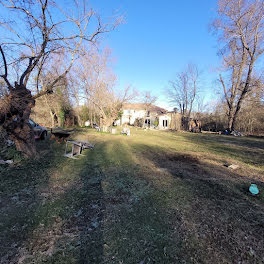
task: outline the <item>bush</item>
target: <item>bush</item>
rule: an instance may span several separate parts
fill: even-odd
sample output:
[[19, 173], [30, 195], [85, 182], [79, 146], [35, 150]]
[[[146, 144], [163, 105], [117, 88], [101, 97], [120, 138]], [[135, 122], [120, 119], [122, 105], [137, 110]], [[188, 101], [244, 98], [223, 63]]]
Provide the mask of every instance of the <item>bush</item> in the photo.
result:
[[159, 124], [159, 121], [156, 119], [153, 123], [153, 124], [156, 128]]
[[136, 118], [134, 122], [134, 126], [139, 127], [143, 127], [144, 123], [144, 119], [142, 118]]

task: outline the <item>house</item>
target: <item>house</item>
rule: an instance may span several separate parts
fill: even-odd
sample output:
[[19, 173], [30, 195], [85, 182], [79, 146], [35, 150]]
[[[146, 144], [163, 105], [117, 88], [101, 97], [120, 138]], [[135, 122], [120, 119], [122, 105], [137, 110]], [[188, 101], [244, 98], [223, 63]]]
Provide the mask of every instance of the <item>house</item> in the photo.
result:
[[121, 119], [116, 123], [121, 125], [125, 124], [134, 125], [136, 120], [140, 120], [142, 123], [143, 127], [153, 128], [164, 129], [168, 129], [170, 128], [171, 118], [171, 114], [169, 114], [167, 110], [157, 106], [153, 105], [148, 105], [141, 103], [137, 103], [133, 104], [124, 104], [123, 109], [122, 107], [123, 113]]

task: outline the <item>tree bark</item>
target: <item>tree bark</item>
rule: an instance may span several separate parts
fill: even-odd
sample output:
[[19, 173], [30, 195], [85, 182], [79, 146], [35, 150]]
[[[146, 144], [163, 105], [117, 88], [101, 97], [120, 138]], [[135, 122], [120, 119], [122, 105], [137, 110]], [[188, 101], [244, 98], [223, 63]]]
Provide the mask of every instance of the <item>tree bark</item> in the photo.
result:
[[83, 123], [79, 114], [77, 112], [77, 121], [79, 126], [82, 127], [83, 125]]
[[232, 132], [234, 129], [234, 121], [233, 123], [234, 119], [233, 115], [228, 115], [228, 128], [229, 132]]
[[15, 89], [11, 89], [9, 95], [3, 98], [1, 103], [2, 107], [0, 109], [0, 123], [3, 127], [7, 133], [9, 138], [15, 143], [17, 150], [22, 152], [28, 157], [34, 157], [38, 156], [34, 137], [34, 132], [32, 127], [29, 123], [29, 119], [32, 107], [35, 105], [35, 101], [32, 97], [31, 92], [23, 85], [16, 83], [15, 85]]
[[10, 139], [14, 141], [16, 146], [16, 148], [19, 152], [20, 151], [25, 154], [25, 156], [34, 158], [37, 157], [38, 157], [38, 153], [37, 153], [35, 141], [34, 134], [33, 130], [30, 124], [27, 122], [28, 123], [24, 123], [21, 127], [17, 127], [12, 133], [10, 136]]
[[55, 121], [56, 113], [54, 113], [51, 109], [50, 111], [51, 123], [51, 127], [54, 128], [55, 126]]

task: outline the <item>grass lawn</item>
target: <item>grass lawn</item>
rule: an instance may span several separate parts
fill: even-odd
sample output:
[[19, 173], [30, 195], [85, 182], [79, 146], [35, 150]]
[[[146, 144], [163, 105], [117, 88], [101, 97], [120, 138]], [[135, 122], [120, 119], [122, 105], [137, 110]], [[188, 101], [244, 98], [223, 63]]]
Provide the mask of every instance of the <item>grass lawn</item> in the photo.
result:
[[[264, 263], [264, 139], [207, 134], [200, 134], [153, 131], [147, 131], [132, 129], [130, 137], [97, 132], [85, 128], [73, 136], [77, 139], [88, 140], [96, 145], [93, 150], [87, 150], [77, 159], [70, 159], [63, 157], [64, 145], [49, 140], [37, 143], [43, 158], [33, 161], [18, 159], [14, 165], [0, 165], [0, 264], [24, 263], [115, 263], [119, 264], [178, 263]], [[261, 193], [254, 198], [247, 192], [251, 183], [257, 183]], [[238, 170], [231, 170], [224, 165], [233, 163], [239, 165]]]

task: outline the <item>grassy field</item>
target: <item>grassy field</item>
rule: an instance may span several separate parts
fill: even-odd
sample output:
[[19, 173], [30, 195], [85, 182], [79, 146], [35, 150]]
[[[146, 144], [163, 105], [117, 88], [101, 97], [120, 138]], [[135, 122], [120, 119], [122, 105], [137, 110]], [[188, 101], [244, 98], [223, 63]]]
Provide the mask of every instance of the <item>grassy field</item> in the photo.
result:
[[[81, 130], [73, 136], [78, 139], [87, 140], [95, 144], [94, 150], [87, 150], [76, 160], [63, 157], [64, 145], [52, 141], [38, 142], [38, 148], [43, 157], [38, 160], [30, 161], [15, 157], [15, 165], [0, 165], [0, 263], [115, 263], [119, 264], [176, 263], [264, 263], [264, 139], [207, 134], [198, 134], [137, 130], [133, 129], [130, 137], [96, 132], [92, 130]], [[251, 183], [257, 183], [260, 189], [260, 195], [254, 197], [249, 194], [248, 188]], [[236, 164], [240, 167], [236, 170], [227, 169], [227, 164]]]

